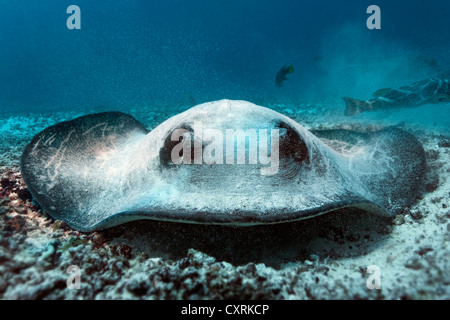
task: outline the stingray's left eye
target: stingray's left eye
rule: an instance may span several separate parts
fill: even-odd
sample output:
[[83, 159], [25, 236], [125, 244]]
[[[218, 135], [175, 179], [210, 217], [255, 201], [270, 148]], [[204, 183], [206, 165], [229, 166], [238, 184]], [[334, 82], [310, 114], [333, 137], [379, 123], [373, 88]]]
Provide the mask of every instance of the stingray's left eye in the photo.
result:
[[[181, 146], [184, 144], [192, 144], [193, 130], [189, 125], [185, 125], [175, 129], [166, 136], [163, 147], [160, 151], [160, 161], [161, 165], [165, 167], [174, 164], [173, 153], [174, 147], [177, 151], [179, 148], [179, 153], [175, 156], [178, 158], [182, 158], [186, 156], [182, 152], [186, 149], [179, 146]], [[194, 158], [192, 145], [187, 148], [191, 150], [190, 160]]]

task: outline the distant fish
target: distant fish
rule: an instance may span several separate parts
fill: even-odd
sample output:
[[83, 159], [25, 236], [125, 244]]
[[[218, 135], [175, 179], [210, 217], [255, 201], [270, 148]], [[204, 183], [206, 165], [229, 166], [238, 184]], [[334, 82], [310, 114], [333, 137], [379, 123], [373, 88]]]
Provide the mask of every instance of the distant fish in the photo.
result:
[[293, 64], [289, 64], [291, 65], [286, 65], [281, 68], [278, 72], [276, 76], [275, 83], [277, 87], [281, 87], [283, 82], [288, 79], [287, 76], [287, 74], [294, 72], [294, 69]]
[[345, 116], [352, 116], [367, 111], [373, 111], [400, 108], [406, 108], [415, 107], [426, 104], [434, 104], [442, 102], [450, 102], [450, 95], [449, 78], [433, 78], [412, 83], [411, 85], [401, 87], [397, 89], [386, 88], [380, 89], [373, 93], [374, 99], [368, 100], [359, 100], [354, 98], [348, 97], [343, 98], [346, 104]]

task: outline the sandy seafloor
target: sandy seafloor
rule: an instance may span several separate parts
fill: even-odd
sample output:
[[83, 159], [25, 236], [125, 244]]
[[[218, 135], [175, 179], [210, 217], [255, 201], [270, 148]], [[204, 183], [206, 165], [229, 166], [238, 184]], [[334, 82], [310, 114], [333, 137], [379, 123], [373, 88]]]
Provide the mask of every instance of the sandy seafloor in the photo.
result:
[[[361, 211], [340, 211], [304, 221], [267, 226], [239, 228], [143, 221], [129, 223], [107, 230], [90, 233], [81, 233], [71, 229], [61, 221], [55, 221], [32, 202], [20, 174], [19, 160], [24, 147], [36, 133], [48, 126], [63, 120], [68, 120], [89, 112], [0, 113], [0, 167], [1, 177], [0, 200], [0, 298], [5, 299], [321, 299], [450, 299], [450, 121], [450, 105], [446, 104], [423, 106], [418, 108], [363, 114], [353, 117], [343, 117], [343, 110], [327, 111], [326, 104], [315, 104], [304, 102], [295, 106], [281, 105], [265, 105], [296, 120], [309, 128], [350, 128], [360, 130], [373, 130], [391, 125], [399, 126], [416, 136], [423, 145], [426, 152], [428, 168], [421, 194], [414, 205], [392, 219], [380, 218]], [[188, 108], [180, 107], [169, 112], [159, 111], [155, 108], [126, 110], [151, 129], [170, 116]], [[370, 264], [380, 267], [381, 288], [370, 290], [365, 283], [370, 275], [365, 271]], [[80, 266], [80, 289], [69, 289], [66, 282], [70, 274], [66, 271], [70, 265]]]

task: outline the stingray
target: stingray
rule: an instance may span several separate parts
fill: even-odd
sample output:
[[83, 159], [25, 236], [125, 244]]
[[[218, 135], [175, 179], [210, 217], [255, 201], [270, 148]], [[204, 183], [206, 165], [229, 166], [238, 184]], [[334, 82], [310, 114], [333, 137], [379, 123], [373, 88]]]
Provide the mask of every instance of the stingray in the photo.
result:
[[25, 182], [33, 197], [49, 215], [80, 231], [90, 231], [108, 228], [130, 221], [142, 219], [239, 226], [289, 222], [313, 217], [342, 208], [353, 207], [386, 216], [392, 216], [402, 211], [416, 199], [423, 179], [426, 164], [423, 147], [412, 135], [398, 128], [388, 128], [374, 132], [360, 132], [342, 129], [309, 131], [297, 122], [273, 110], [243, 101], [222, 100], [199, 105], [166, 120], [151, 131], [130, 115], [119, 112], [107, 112], [87, 115], [51, 126], [38, 133], [26, 147], [21, 158], [21, 171]]

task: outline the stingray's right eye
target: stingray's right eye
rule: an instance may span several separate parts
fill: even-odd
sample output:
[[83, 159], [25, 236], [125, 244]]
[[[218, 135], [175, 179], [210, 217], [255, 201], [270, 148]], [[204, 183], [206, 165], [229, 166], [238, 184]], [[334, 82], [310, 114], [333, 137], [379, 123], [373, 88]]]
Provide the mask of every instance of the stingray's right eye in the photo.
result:
[[305, 142], [299, 134], [290, 126], [284, 122], [280, 122], [276, 127], [280, 128], [280, 144], [279, 149], [280, 159], [291, 159], [298, 163], [310, 163], [308, 149]]

